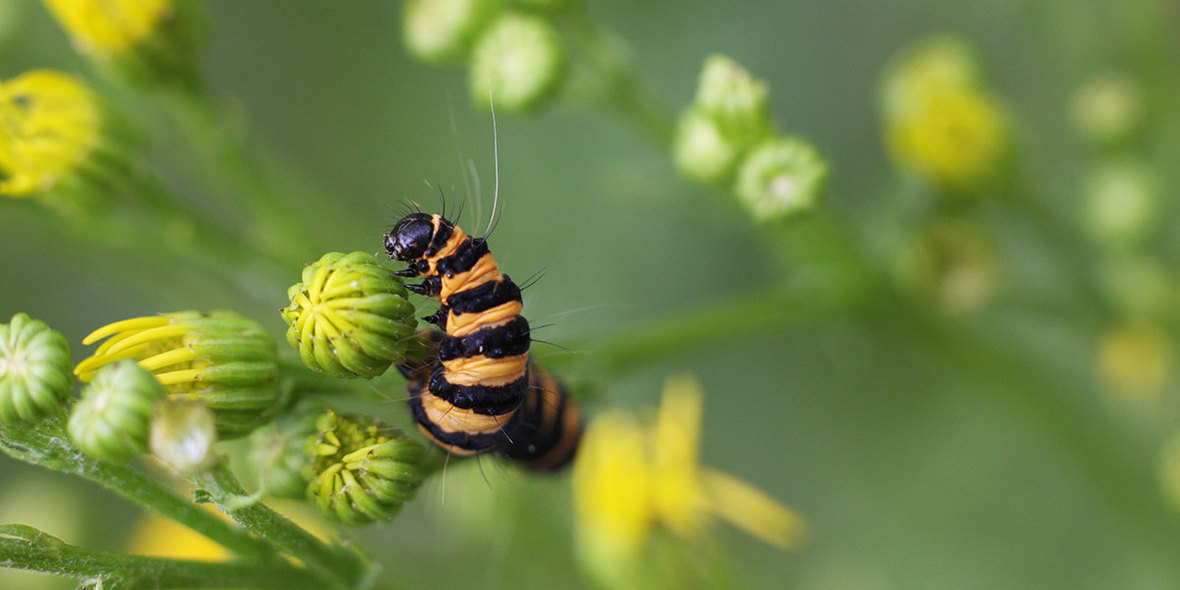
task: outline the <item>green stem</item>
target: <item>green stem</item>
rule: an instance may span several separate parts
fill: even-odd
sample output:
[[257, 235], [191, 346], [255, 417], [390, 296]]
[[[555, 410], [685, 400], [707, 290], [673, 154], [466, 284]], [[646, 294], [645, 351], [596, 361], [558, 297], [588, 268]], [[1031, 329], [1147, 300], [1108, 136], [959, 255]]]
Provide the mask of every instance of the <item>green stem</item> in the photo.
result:
[[[593, 350], [593, 358], [587, 361], [597, 379], [607, 380], [636, 369], [693, 350], [697, 350], [761, 333], [772, 333], [839, 316], [856, 303], [851, 293], [833, 293], [821, 295], [810, 289], [780, 289], [776, 288], [742, 294], [694, 308], [639, 328], [574, 346], [574, 350]], [[566, 356], [549, 363], [555, 366], [579, 362], [578, 356]]]
[[1175, 571], [1180, 564], [1174, 548], [1180, 546], [1180, 524], [1159, 490], [1153, 453], [1119, 432], [1115, 424], [1104, 414], [1086, 409], [1081, 393], [1063, 385], [1068, 379], [1047, 371], [1034, 351], [1023, 350], [1020, 345], [996, 343], [975, 328], [962, 324], [952, 324], [898, 299], [882, 300], [871, 320], [879, 329], [922, 358], [964, 374], [985, 394], [1035, 425], [1058, 452], [1079, 468], [1133, 533], [1127, 536]]
[[194, 482], [205, 490], [220, 509], [248, 530], [270, 541], [311, 568], [333, 578], [349, 588], [362, 588], [370, 582], [375, 568], [357, 551], [339, 546], [330, 546], [286, 518], [247, 494], [230, 471], [224, 459], [219, 459], [216, 465], [208, 471], [194, 477]]
[[668, 110], [657, 103], [635, 74], [634, 67], [626, 50], [603, 33], [588, 13], [584, 5], [579, 4], [562, 13], [561, 23], [569, 33], [592, 78], [587, 84], [597, 91], [597, 100], [652, 139], [663, 150], [669, 149], [673, 138], [674, 118], [666, 114]]
[[241, 556], [270, 562], [282, 561], [275, 549], [268, 543], [195, 504], [129, 466], [102, 462], [87, 458], [65, 435], [59, 418], [52, 418], [33, 425], [7, 425], [0, 422], [0, 450], [16, 459], [58, 471], [76, 475], [96, 483], [135, 503], [142, 505], [203, 535]]
[[104, 588], [159, 590], [169, 589], [226, 588], [284, 588], [290, 590], [315, 590], [324, 588], [324, 582], [304, 569], [282, 560], [265, 563], [242, 560], [214, 563], [117, 554], [88, 550], [69, 545], [32, 527], [20, 525], [0, 525], [0, 565], [24, 570], [75, 577], [81, 580], [102, 580]]
[[224, 116], [222, 107], [204, 90], [197, 89], [164, 95], [175, 117], [181, 124], [206, 172], [217, 180], [225, 193], [238, 197], [237, 205], [245, 205], [253, 223], [247, 225], [253, 229], [248, 237], [251, 247], [276, 258], [297, 264], [306, 263], [325, 251], [312, 228], [326, 220], [336, 220], [340, 215], [330, 207], [331, 201], [311, 192], [303, 183], [295, 180], [296, 172], [283, 170], [284, 183], [278, 182], [278, 176], [270, 170], [271, 161], [261, 159], [247, 147], [241, 130]]

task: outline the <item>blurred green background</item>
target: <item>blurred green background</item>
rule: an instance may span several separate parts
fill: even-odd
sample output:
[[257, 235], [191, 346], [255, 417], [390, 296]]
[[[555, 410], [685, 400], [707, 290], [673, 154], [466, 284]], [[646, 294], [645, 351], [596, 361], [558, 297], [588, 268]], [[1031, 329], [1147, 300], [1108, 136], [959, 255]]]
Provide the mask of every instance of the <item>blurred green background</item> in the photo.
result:
[[[720, 343], [611, 381], [589, 408], [654, 406], [666, 374], [691, 370], [707, 388], [702, 461], [745, 478], [809, 517], [816, 531], [813, 543], [800, 553], [783, 553], [722, 527], [735, 587], [820, 589], [1173, 588], [1178, 579], [1108, 504], [1095, 482], [1040, 427], [951, 367], [936, 366], [849, 319]], [[1180, 80], [1180, 7], [1157, 0], [1083, 2], [1061, 0], [645, 2], [594, 0], [590, 12], [631, 45], [640, 77], [670, 110], [689, 103], [704, 56], [724, 52], [771, 85], [772, 112], [784, 129], [811, 139], [831, 163], [830, 204], [839, 214], [862, 220], [899, 185], [881, 146], [876, 94], [882, 70], [895, 51], [930, 33], [957, 33], [976, 47], [992, 86], [1008, 107], [1033, 186], [1054, 208], [1070, 209], [1089, 159], [1068, 125], [1069, 97], [1087, 78], [1113, 68], [1143, 76], [1155, 87], [1156, 124], [1178, 136], [1176, 90]], [[407, 198], [435, 208], [436, 197], [423, 180], [463, 198], [462, 156], [476, 161], [488, 203], [493, 172], [491, 118], [469, 106], [464, 73], [427, 67], [408, 58], [400, 42], [400, 2], [244, 2], [211, 0], [206, 73], [215, 92], [238, 110], [253, 144], [267, 146], [331, 197], [336, 218], [325, 220], [318, 234], [335, 251], [374, 251]], [[562, 345], [617, 332], [772, 282], [776, 271], [748, 220], [719, 193], [681, 181], [660, 149], [604, 113], [557, 106], [537, 116], [498, 117], [499, 169], [503, 218], [491, 242], [500, 264], [518, 279], [545, 273], [524, 297], [530, 320], [549, 326], [538, 337]], [[579, 588], [569, 540], [568, 476], [534, 481], [492, 466], [484, 479], [467, 465], [428, 487], [395, 523], [355, 533], [401, 588]], [[22, 310], [64, 332], [74, 344], [100, 324], [159, 311], [235, 307], [281, 332], [285, 292], [249, 309], [197, 275], [121, 263], [77, 240], [64, 240], [36, 217], [0, 205], [0, 318]], [[30, 523], [71, 542], [116, 549], [139, 511], [90, 485], [0, 459], [0, 521]], [[1105, 412], [1092, 385], [1093, 334], [1066, 321], [1031, 317], [1000, 308], [987, 317], [996, 335], [1034, 345], [1088, 411]], [[3, 0], [0, 4], [0, 79], [40, 66], [90, 74], [38, 1]], [[1011, 290], [1045, 290], [1052, 299], [1062, 270], [1016, 223], [1001, 235]], [[203, 196], [176, 128], [149, 107], [135, 117], [153, 130], [152, 154], [178, 193], [197, 203]], [[1151, 416], [1117, 416], [1118, 431], [1150, 448], [1175, 424], [1175, 402]], [[1156, 152], [1166, 181], [1165, 199], [1176, 196], [1175, 139]], [[0, 587], [39, 588], [37, 578], [22, 576]], [[389, 402], [388, 418], [407, 424], [399, 404]], [[539, 345], [537, 357], [565, 354], [560, 348]], [[574, 383], [594, 383], [594, 374], [575, 374]]]

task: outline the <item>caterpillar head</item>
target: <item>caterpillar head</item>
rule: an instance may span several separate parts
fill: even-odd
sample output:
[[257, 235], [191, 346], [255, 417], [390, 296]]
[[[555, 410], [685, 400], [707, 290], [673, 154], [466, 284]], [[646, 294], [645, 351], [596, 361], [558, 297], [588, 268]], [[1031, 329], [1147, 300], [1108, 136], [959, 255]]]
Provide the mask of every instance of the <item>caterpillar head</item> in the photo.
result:
[[385, 235], [385, 246], [389, 258], [401, 261], [410, 261], [419, 259], [424, 255], [430, 244], [435, 231], [433, 216], [425, 213], [417, 212], [408, 215], [399, 220], [390, 232]]

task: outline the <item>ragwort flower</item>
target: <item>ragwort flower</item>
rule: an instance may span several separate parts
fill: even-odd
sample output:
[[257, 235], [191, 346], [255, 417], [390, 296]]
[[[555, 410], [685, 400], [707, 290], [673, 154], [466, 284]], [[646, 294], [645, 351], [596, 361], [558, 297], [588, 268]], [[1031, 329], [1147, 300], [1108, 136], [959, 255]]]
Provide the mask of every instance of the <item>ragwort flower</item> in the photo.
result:
[[278, 370], [274, 341], [255, 321], [227, 311], [205, 313], [186, 311], [125, 320], [102, 327], [85, 338], [82, 343], [89, 344], [107, 338], [90, 357], [79, 363], [74, 371], [82, 381], [89, 381], [101, 367], [124, 358], [135, 359], [167, 388], [170, 399], [200, 400], [215, 413], [218, 433], [223, 439], [245, 435], [271, 418], [283, 403], [276, 383]]
[[627, 587], [636, 583], [649, 541], [657, 528], [662, 528], [688, 541], [703, 538], [712, 519], [718, 517], [765, 541], [788, 550], [797, 547], [807, 535], [807, 525], [801, 516], [736, 477], [698, 464], [702, 393], [697, 379], [687, 376], [668, 379], [655, 425], [645, 425], [620, 412], [607, 413], [590, 424], [574, 469], [573, 487], [579, 554], [587, 570], [609, 587]]

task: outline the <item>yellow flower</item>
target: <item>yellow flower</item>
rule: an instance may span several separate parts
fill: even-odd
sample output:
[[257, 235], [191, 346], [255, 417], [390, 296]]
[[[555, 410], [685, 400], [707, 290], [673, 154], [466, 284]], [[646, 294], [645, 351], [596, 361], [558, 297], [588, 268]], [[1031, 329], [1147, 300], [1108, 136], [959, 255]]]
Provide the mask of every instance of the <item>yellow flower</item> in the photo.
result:
[[[232, 556], [228, 550], [215, 542], [189, 528], [153, 513], [146, 515], [136, 524], [127, 548], [130, 553], [145, 556], [214, 562], [229, 560]], [[208, 504], [204, 508], [225, 518]]]
[[28, 197], [49, 191], [62, 179], [81, 168], [100, 143], [103, 119], [96, 97], [80, 81], [63, 73], [35, 69], [0, 84], [0, 194], [17, 197]]
[[886, 148], [896, 165], [917, 174], [946, 189], [970, 189], [985, 181], [997, 171], [1007, 152], [1009, 135], [1008, 123], [997, 100], [980, 87], [975, 59], [966, 45], [954, 39], [937, 38], [920, 44], [902, 53], [887, 72], [882, 93]]
[[1149, 406], [1158, 401], [1171, 371], [1173, 348], [1166, 334], [1159, 329], [1146, 323], [1128, 323], [1104, 333], [1099, 343], [1096, 370], [1101, 384], [1112, 401], [1133, 407]]
[[797, 548], [807, 536], [808, 526], [798, 514], [736, 477], [699, 465], [698, 461], [703, 392], [697, 379], [688, 375], [668, 379], [655, 425], [646, 425], [621, 412], [609, 412], [593, 422], [587, 431], [574, 468], [573, 489], [578, 529], [578, 549], [587, 570], [611, 587], [635, 585], [646, 546], [658, 526], [688, 541], [701, 539], [716, 516], [765, 541], [786, 549]]
[[104, 326], [86, 337], [82, 343], [89, 345], [107, 337], [92, 355], [79, 363], [73, 370], [81, 381], [89, 382], [103, 366], [127, 358], [134, 359], [164, 385], [172, 399], [202, 401], [214, 412], [218, 434], [227, 439], [245, 435], [272, 418], [284, 401], [277, 386], [277, 353], [272, 339], [258, 323], [228, 311], [203, 312], [186, 311], [125, 320]]
[[155, 32], [162, 21], [173, 12], [172, 0], [43, 0], [46, 6], [67, 32], [80, 52], [104, 59], [127, 51], [143, 42]]

